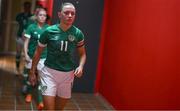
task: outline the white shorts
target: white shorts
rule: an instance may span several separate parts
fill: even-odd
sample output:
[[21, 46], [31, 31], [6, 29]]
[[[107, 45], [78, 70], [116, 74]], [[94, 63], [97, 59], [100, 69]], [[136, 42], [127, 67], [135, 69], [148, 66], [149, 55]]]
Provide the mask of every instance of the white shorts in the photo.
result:
[[39, 73], [40, 78], [41, 84], [40, 83], [41, 87], [42, 95], [55, 96], [61, 97], [64, 98], [71, 98], [71, 91], [74, 79], [74, 73], [73, 73], [74, 71], [65, 72], [59, 71], [49, 68], [45, 66], [42, 70], [40, 74]]
[[[37, 66], [37, 70], [40, 71], [41, 71], [44, 66], [44, 63], [46, 59], [40, 59]], [[30, 69], [32, 65], [32, 60], [29, 60], [31, 61], [27, 63], [26, 61], [25, 65], [25, 68]]]
[[24, 44], [24, 39], [23, 41], [22, 37], [17, 37], [16, 39], [16, 43], [21, 46], [25, 45]]

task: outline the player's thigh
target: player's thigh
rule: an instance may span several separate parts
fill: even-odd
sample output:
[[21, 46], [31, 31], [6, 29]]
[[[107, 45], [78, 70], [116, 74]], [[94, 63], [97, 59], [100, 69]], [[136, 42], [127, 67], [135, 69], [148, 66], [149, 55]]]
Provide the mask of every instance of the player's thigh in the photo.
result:
[[55, 96], [51, 96], [43, 95], [43, 100], [45, 108], [45, 110], [54, 110], [55, 108]]
[[59, 97], [58, 96], [56, 97], [55, 108], [58, 110], [63, 110], [65, 106], [70, 99]]

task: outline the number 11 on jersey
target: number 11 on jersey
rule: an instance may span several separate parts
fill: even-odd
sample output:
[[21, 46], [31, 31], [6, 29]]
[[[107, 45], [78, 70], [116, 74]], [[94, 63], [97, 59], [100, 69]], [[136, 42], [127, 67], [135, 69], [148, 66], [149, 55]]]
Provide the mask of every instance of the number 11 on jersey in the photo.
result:
[[61, 47], [60, 48], [62, 52], [64, 49], [65, 53], [67, 51], [68, 41], [61, 41]]

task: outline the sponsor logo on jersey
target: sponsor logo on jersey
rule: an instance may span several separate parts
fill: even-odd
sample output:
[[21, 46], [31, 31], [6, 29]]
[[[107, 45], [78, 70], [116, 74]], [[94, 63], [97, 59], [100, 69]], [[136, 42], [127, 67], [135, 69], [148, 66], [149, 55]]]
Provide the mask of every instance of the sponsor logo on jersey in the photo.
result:
[[58, 40], [59, 36], [57, 34], [56, 36], [52, 36], [54, 37], [49, 40]]
[[71, 42], [75, 40], [75, 36], [72, 35], [68, 35], [69, 42], [70, 40]]
[[56, 36], [52, 39], [54, 40], [58, 40], [59, 36]]
[[34, 34], [37, 34], [37, 32], [34, 32]]

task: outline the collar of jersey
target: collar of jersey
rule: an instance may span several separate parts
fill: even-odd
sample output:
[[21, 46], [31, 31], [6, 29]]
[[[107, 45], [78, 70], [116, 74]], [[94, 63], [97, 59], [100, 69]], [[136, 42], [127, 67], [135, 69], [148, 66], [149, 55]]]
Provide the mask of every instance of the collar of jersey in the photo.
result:
[[36, 28], [41, 29], [45, 28], [45, 27], [47, 24], [45, 22], [41, 28], [39, 28], [38, 23], [36, 20], [34, 23], [36, 26]]
[[72, 31], [73, 24], [68, 30], [64, 31], [62, 30], [60, 26], [59, 28], [59, 24], [56, 24], [56, 27], [61, 31], [59, 32], [64, 32], [65, 33], [70, 31], [71, 29]]

